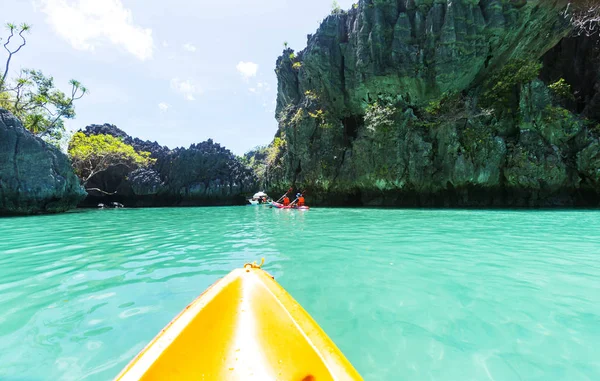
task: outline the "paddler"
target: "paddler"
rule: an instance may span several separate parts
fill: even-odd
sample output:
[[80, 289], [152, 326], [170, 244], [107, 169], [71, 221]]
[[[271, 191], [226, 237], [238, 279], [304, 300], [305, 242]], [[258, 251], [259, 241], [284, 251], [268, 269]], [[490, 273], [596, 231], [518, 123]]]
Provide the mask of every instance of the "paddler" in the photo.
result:
[[290, 202], [290, 200], [288, 196], [286, 195], [288, 194], [286, 194], [283, 199], [283, 205], [285, 206], [289, 206]]
[[305, 206], [305, 200], [303, 194], [299, 193], [297, 196], [297, 205], [298, 207], [302, 207]]

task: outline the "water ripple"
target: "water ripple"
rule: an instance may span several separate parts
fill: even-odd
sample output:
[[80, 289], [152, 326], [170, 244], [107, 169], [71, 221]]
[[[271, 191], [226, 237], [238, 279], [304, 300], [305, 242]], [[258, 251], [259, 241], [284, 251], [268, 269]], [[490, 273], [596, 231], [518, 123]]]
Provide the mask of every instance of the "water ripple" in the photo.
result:
[[83, 211], [53, 216], [0, 219], [0, 372], [1, 380], [104, 380], [112, 378], [177, 313], [218, 278], [246, 262], [267, 258], [267, 268], [301, 303], [337, 343], [367, 380], [600, 380], [600, 364], [595, 355], [600, 349], [600, 213], [593, 211], [483, 211], [315, 209], [307, 213], [247, 207], [243, 208], [198, 208]]

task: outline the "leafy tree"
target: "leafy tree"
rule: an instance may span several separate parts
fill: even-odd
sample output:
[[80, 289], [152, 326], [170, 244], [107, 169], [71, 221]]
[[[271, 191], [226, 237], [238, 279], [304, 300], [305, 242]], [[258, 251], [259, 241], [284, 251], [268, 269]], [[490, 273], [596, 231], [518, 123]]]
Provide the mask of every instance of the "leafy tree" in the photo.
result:
[[269, 153], [268, 146], [264, 145], [265, 146], [258, 146], [246, 153], [240, 159], [243, 164], [251, 168], [260, 181], [263, 181], [266, 169], [266, 158]]
[[[70, 92], [66, 94], [55, 88], [53, 77], [45, 76], [40, 70], [25, 69], [21, 70], [19, 76], [10, 81], [8, 76], [12, 59], [27, 43], [25, 36], [31, 29], [31, 25], [23, 24], [19, 26], [9, 23], [7, 27], [9, 31], [9, 35], [3, 46], [8, 54], [0, 82], [0, 106], [10, 111], [22, 121], [24, 126], [35, 135], [46, 138], [51, 141], [57, 142], [63, 137], [64, 129], [64, 119], [71, 119], [75, 117], [74, 102], [80, 99], [87, 93], [87, 89], [79, 81], [73, 80], [69, 82], [71, 86]], [[19, 41], [15, 48], [14, 41]]]
[[[81, 178], [84, 188], [90, 179], [96, 175], [114, 167], [120, 166], [124, 166], [132, 170], [142, 167], [146, 167], [156, 162], [156, 159], [150, 158], [150, 152], [141, 151], [137, 152], [132, 146], [125, 143], [122, 140], [111, 135], [101, 134], [88, 136], [81, 132], [77, 132], [73, 136], [69, 144], [68, 153], [71, 158], [73, 166], [77, 175]], [[96, 188], [89, 188], [86, 190], [95, 190], [104, 193], [108, 193]]]

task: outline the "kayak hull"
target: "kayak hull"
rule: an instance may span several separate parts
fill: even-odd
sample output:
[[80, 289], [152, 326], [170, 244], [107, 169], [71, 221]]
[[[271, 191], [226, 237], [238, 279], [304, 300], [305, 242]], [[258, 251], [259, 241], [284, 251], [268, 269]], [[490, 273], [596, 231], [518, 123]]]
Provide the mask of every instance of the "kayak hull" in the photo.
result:
[[274, 203], [273, 201], [272, 206], [277, 208], [279, 209], [283, 209], [302, 210], [309, 210], [310, 208], [311, 207], [305, 206], [298, 207], [296, 206], [285, 206], [282, 204], [275, 202]]
[[234, 271], [213, 285], [191, 304], [165, 328], [159, 334], [115, 379], [120, 381], [143, 380], [290, 380], [296, 381], [335, 380], [363, 380], [341, 352], [303, 308], [269, 275], [259, 268], [247, 267]]

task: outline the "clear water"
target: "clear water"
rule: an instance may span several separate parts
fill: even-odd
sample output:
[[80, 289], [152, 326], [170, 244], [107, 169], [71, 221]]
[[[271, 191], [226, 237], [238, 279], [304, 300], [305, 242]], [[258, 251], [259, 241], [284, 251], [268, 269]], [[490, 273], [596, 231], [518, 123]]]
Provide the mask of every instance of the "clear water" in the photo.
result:
[[600, 372], [600, 211], [451, 211], [351, 209], [316, 209], [304, 212], [253, 207], [156, 209], [85, 211], [53, 216], [0, 219], [0, 380], [109, 380], [171, 319], [210, 284], [244, 262], [266, 257], [266, 268], [309, 311], [367, 380], [599, 380]]

